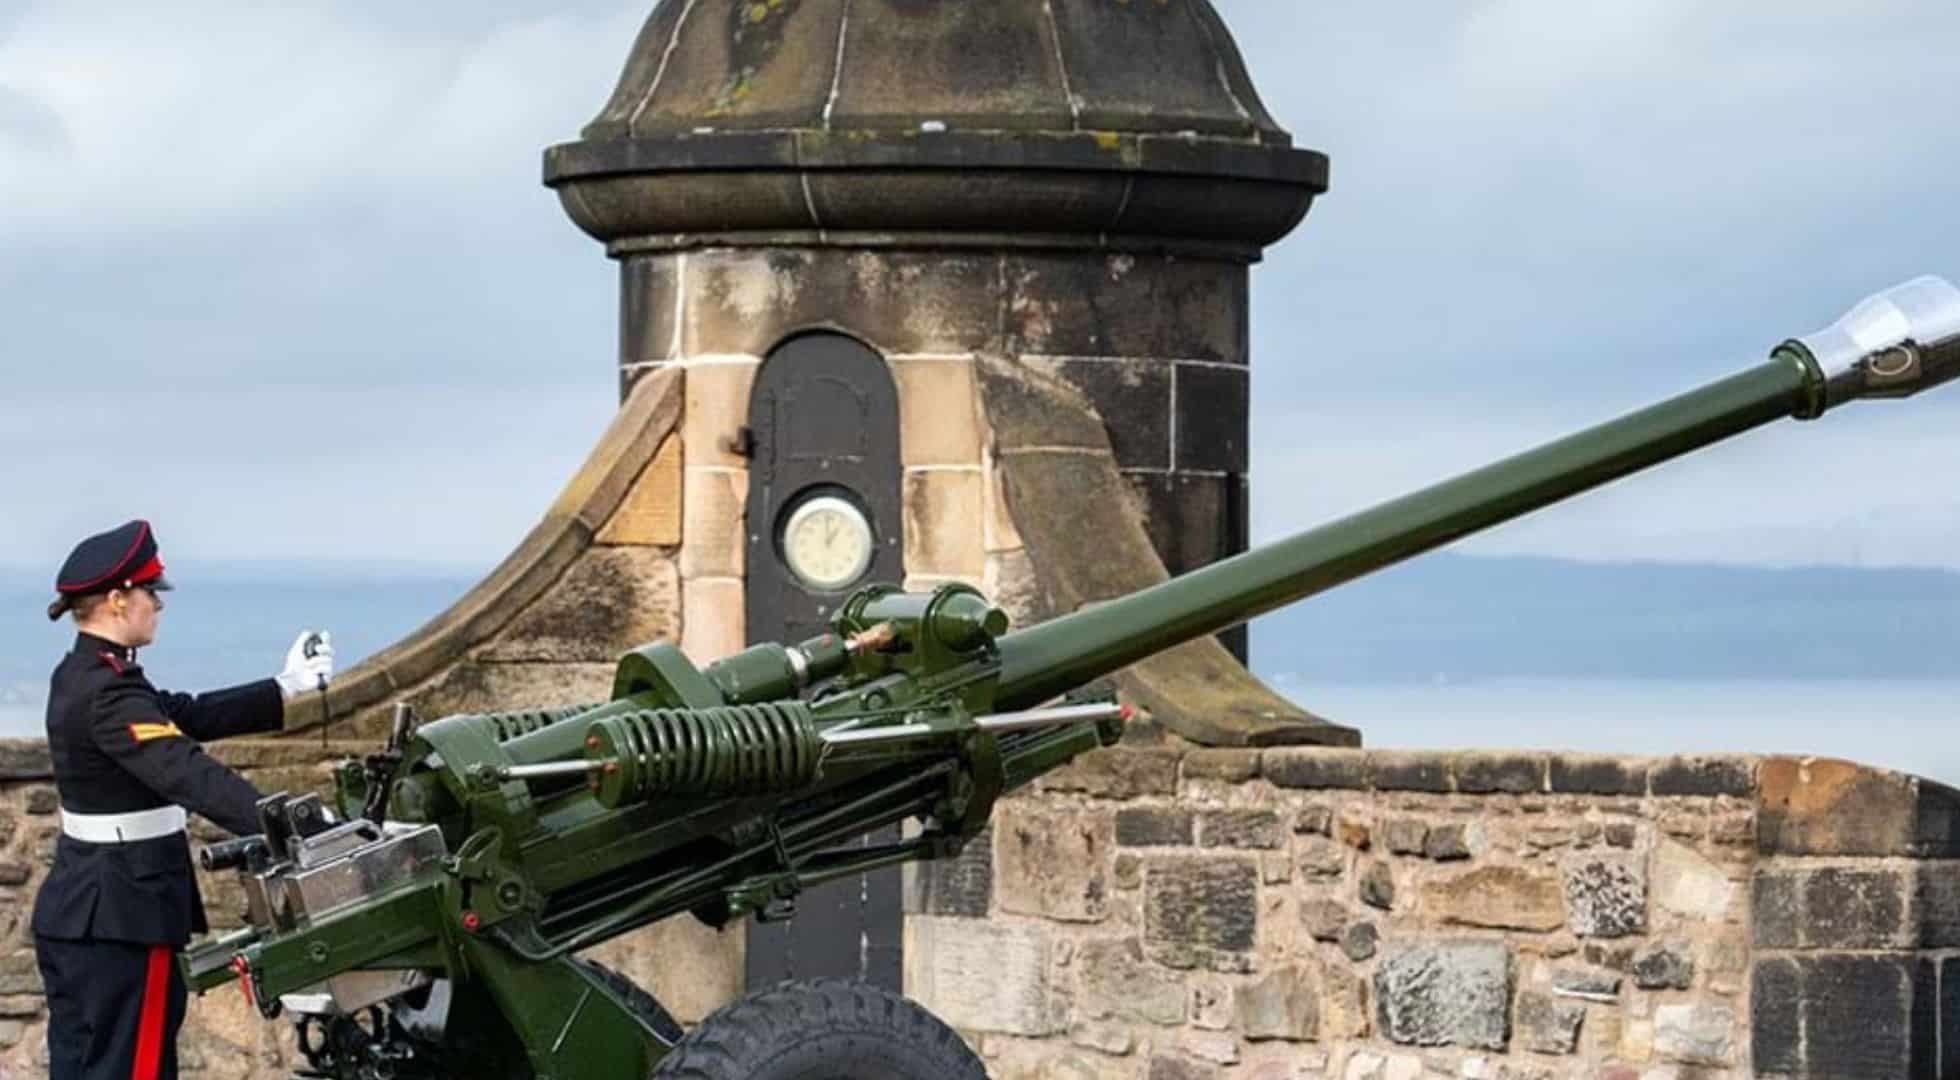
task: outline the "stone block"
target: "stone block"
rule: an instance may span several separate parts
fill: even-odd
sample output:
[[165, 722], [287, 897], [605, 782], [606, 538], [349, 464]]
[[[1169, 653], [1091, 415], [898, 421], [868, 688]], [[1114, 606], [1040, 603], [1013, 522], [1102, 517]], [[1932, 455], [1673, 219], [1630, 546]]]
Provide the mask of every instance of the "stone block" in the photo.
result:
[[1644, 866], [1637, 861], [1616, 857], [1578, 860], [1564, 871], [1566, 904], [1570, 929], [1580, 937], [1614, 938], [1644, 932], [1647, 925], [1647, 882]]
[[1126, 807], [1116, 811], [1114, 837], [1116, 845], [1127, 847], [1166, 846], [1190, 846], [1194, 840], [1194, 815], [1188, 811], [1157, 807]]
[[[1008, 257], [1004, 265], [1008, 290], [1007, 345], [1012, 352], [1085, 357], [1092, 356], [1187, 358], [1243, 364], [1246, 354], [1245, 306], [1248, 275], [1244, 264], [1113, 253], [1100, 263], [1077, 256], [1028, 253]], [[977, 295], [995, 295], [990, 285], [980, 287]]]
[[652, 548], [594, 546], [578, 558], [553, 587], [525, 608], [477, 656], [485, 661], [616, 663], [619, 656], [648, 641], [677, 639], [681, 632], [681, 583], [673, 560]]
[[984, 574], [986, 558], [983, 535], [972, 524], [982, 518], [984, 475], [976, 469], [912, 468], [905, 471], [903, 499], [905, 557], [907, 573], [976, 580]]
[[981, 465], [982, 443], [977, 387], [972, 356], [956, 357], [895, 357], [891, 363], [900, 399], [900, 453], [905, 466]]
[[[982, 531], [983, 545], [990, 555], [1022, 551], [1025, 545], [1006, 495], [1006, 471], [1000, 468], [990, 449], [986, 449], [984, 460], [984, 474]], [[984, 590], [999, 603], [999, 588]], [[1027, 625], [1027, 622], [1017, 619], [1015, 625]]]
[[1740, 884], [1730, 880], [1722, 868], [1692, 848], [1671, 840], [1665, 840], [1656, 845], [1652, 856], [1650, 873], [1653, 902], [1657, 908], [1691, 920], [1716, 922], [1725, 921], [1733, 914], [1741, 894]]
[[1108, 917], [1110, 885], [1108, 863], [1115, 844], [1111, 816], [1101, 812], [1047, 809], [1033, 802], [1015, 801], [1000, 804], [994, 822], [998, 898], [1003, 911], [1073, 922], [1098, 922]]
[[[1174, 1025], [1186, 1022], [1188, 994], [1184, 977], [1148, 962], [1136, 938], [1088, 941], [1079, 948], [1074, 963], [1076, 974], [1075, 998], [1077, 1011], [1088, 1018], [1127, 1020], [1163, 1025]], [[994, 971], [983, 962], [974, 971]]]
[[1370, 753], [1370, 773], [1374, 787], [1386, 791], [1445, 792], [1452, 790], [1451, 768], [1447, 755], [1433, 751], [1376, 751]]
[[1485, 866], [1450, 878], [1427, 881], [1422, 888], [1423, 913], [1447, 925], [1460, 925], [1545, 932], [1558, 929], [1566, 923], [1565, 894], [1559, 879], [1550, 874], [1512, 866]]
[[1333, 814], [1331, 808], [1324, 806], [1309, 806], [1301, 809], [1295, 817], [1294, 832], [1299, 835], [1332, 836]]
[[1175, 796], [1180, 755], [1177, 751], [1138, 749], [1119, 746], [1092, 751], [1077, 758], [1067, 766], [1050, 773], [1041, 781], [1043, 787], [1058, 791], [1077, 792], [1100, 798], [1129, 799], [1152, 795]]
[[1069, 1032], [1069, 1040], [1074, 1045], [1096, 1050], [1101, 1053], [1113, 1056], [1123, 1056], [1131, 1053], [1136, 1047], [1136, 1037], [1126, 1024], [1085, 1021], [1073, 1025]]
[[1954, 820], [1947, 798], [1949, 790], [1908, 776], [1833, 759], [1776, 757], [1762, 760], [1756, 836], [1759, 850], [1766, 854], [1799, 855], [1921, 855], [1949, 858]]
[[968, 1030], [1041, 1037], [1060, 1030], [1048, 978], [1052, 949], [1048, 928], [1039, 922], [965, 919], [916, 916], [904, 920], [905, 991], [951, 1025]]
[[1340, 945], [1343, 953], [1351, 962], [1360, 963], [1372, 958], [1376, 954], [1379, 943], [1379, 933], [1372, 923], [1354, 923], [1347, 927], [1341, 936]]
[[1835, 949], [1880, 948], [1900, 943], [1905, 935], [1904, 917], [1905, 885], [1900, 873], [1890, 869], [1873, 870], [1827, 867], [1810, 872], [1804, 885], [1804, 923], [1801, 929], [1804, 944]]
[[[1119, 467], [1161, 470], [1172, 468], [1172, 363], [1155, 357], [1029, 357], [1028, 365], [1077, 389], [1108, 426], [1109, 441]], [[1247, 414], [1241, 407], [1236, 419], [1243, 432]]]
[[51, 787], [37, 786], [29, 789], [25, 797], [25, 811], [30, 815], [41, 816], [53, 814], [59, 807], [58, 793]]
[[1623, 979], [1613, 972], [1571, 967], [1559, 967], [1551, 972], [1551, 983], [1556, 993], [1594, 1000], [1612, 999], [1618, 995]]
[[993, 895], [994, 863], [993, 833], [990, 826], [971, 839], [956, 857], [907, 863], [905, 909], [907, 913], [946, 916], [983, 917], [988, 916]]
[[1940, 1049], [1940, 1077], [1960, 1077], [1960, 957], [1947, 957], [1938, 961], [1939, 988], [1937, 1005], [1939, 1016], [1938, 1044]]
[[1756, 792], [1756, 758], [1738, 755], [1678, 755], [1654, 761], [1650, 771], [1650, 792], [1657, 796], [1749, 796]]
[[795, 331], [835, 320], [840, 312], [849, 312], [849, 330], [886, 355], [965, 353], [995, 341], [1001, 310], [997, 258], [990, 254], [957, 255], [838, 248], [796, 250], [774, 247], [690, 253], [686, 266], [688, 300], [681, 351], [686, 355], [742, 353], [761, 355]]
[[1190, 1021], [1192, 1025], [1205, 1030], [1229, 1030], [1234, 1025], [1233, 985], [1221, 977], [1212, 975], [1196, 975], [1190, 979]]
[[1220, 847], [1265, 850], [1277, 849], [1283, 845], [1283, 831], [1278, 813], [1266, 810], [1230, 810], [1203, 813], [1199, 818], [1200, 846], [1208, 848]]
[[1378, 1025], [1383, 1036], [1399, 1044], [1429, 1046], [1451, 1045], [1498, 1050], [1506, 1048], [1510, 1036], [1509, 1009], [1512, 980], [1510, 952], [1500, 943], [1476, 941], [1411, 942], [1391, 949], [1377, 965], [1374, 981]]
[[1430, 828], [1424, 840], [1424, 856], [1439, 861], [1451, 861], [1467, 859], [1482, 851], [1485, 845], [1485, 829], [1480, 823], [1453, 823]]
[[1258, 870], [1252, 861], [1237, 858], [1211, 857], [1153, 861], [1147, 869], [1145, 888], [1145, 940], [1152, 943], [1240, 952], [1250, 951], [1256, 943], [1258, 911]]
[[1907, 958], [1893, 955], [1826, 955], [1798, 958], [1804, 1002], [1805, 1062], [1809, 1075], [1856, 1078], [1905, 1076], [1909, 1054], [1910, 980]]
[[1763, 870], [1757, 873], [1753, 882], [1751, 922], [1754, 942], [1759, 949], [1796, 948], [1803, 944], [1803, 875], [1799, 872]]
[[740, 579], [705, 578], [684, 581], [682, 592], [682, 612], [681, 645], [686, 656], [697, 664], [704, 665], [740, 651], [745, 645], [745, 606], [744, 583]]
[[1663, 1060], [1693, 1065], [1722, 1066], [1730, 1064], [1735, 1056], [1734, 1035], [1735, 1015], [1727, 1003], [1713, 1001], [1692, 1002], [1657, 1006], [1654, 1013], [1655, 1051]]
[[1917, 944], [1923, 948], [1943, 948], [1960, 946], [1960, 862], [1920, 862], [1912, 867], [1914, 883], [1914, 931]]
[[1365, 790], [1369, 787], [1368, 755], [1366, 751], [1311, 748], [1283, 748], [1264, 751], [1261, 758], [1261, 773], [1276, 786], [1283, 788]]
[[46, 740], [42, 738], [0, 738], [0, 780], [48, 780], [52, 778], [52, 767]]
[[1634, 954], [1629, 970], [1637, 987], [1650, 990], [1663, 989], [1688, 990], [1693, 983], [1694, 967], [1691, 949], [1687, 943], [1679, 941], [1664, 941], [1649, 943]]
[[[747, 924], [738, 921], [718, 931], [692, 918], [665, 919], [599, 946], [586, 955], [613, 968], [653, 994], [682, 1024], [695, 1024], [742, 993]], [[207, 996], [200, 1007], [207, 1006], [213, 998]]]
[[685, 401], [682, 431], [688, 467], [717, 466], [746, 471], [748, 459], [733, 448], [735, 436], [748, 424], [751, 390], [761, 361], [754, 356], [687, 361], [685, 377]]
[[1217, 1066], [1181, 1056], [1154, 1055], [1150, 1058], [1145, 1080], [1215, 1080], [1220, 1074]]
[[17, 886], [26, 884], [32, 876], [32, 868], [22, 863], [11, 861], [0, 861], [0, 886]]
[[1322, 899], [1318, 900], [1303, 900], [1298, 908], [1301, 927], [1314, 940], [1329, 942], [1338, 941], [1343, 935], [1350, 917], [1348, 909], [1337, 901]]
[[1546, 759], [1541, 755], [1501, 752], [1466, 752], [1458, 756], [1454, 764], [1457, 790], [1468, 793], [1500, 793], [1523, 794], [1537, 793], [1545, 790]]
[[688, 579], [707, 577], [742, 577], [746, 574], [747, 542], [746, 516], [749, 472], [724, 468], [688, 468], [683, 494], [684, 540], [679, 559], [680, 573]]
[[1581, 1028], [1587, 1012], [1582, 1005], [1557, 1000], [1547, 994], [1528, 991], [1518, 994], [1516, 1017], [1519, 1040], [1526, 1049], [1538, 1053], [1558, 1055], [1572, 1054], [1577, 1052]]
[[1258, 777], [1260, 773], [1260, 752], [1255, 750], [1206, 748], [1191, 751], [1183, 760], [1183, 776], [1185, 780], [1212, 780], [1231, 784], [1245, 783]]
[[1420, 820], [1402, 818], [1389, 820], [1382, 825], [1381, 831], [1384, 846], [1393, 854], [1422, 855], [1428, 834], [1428, 826]]
[[685, 256], [666, 254], [639, 254], [621, 260], [621, 297], [619, 331], [620, 361], [622, 366], [672, 359], [677, 345], [676, 318], [681, 299], [679, 288], [679, 263]]
[[1234, 1000], [1238, 1032], [1247, 1039], [1255, 1041], [1268, 1040], [1312, 1041], [1318, 1037], [1321, 987], [1316, 970], [1294, 965], [1277, 969], [1256, 982], [1239, 987]]
[[1357, 895], [1362, 902], [1385, 911], [1393, 910], [1396, 894], [1396, 887], [1392, 871], [1385, 862], [1375, 861], [1369, 864], [1360, 876], [1357, 886]]
[[1173, 365], [1172, 407], [1174, 411], [1172, 469], [1245, 474], [1249, 466], [1248, 418], [1249, 410], [1249, 370], [1240, 364], [1196, 363], [1180, 362]]
[[683, 541], [683, 451], [681, 439], [670, 435], [666, 438], [595, 536], [595, 543], [607, 545], [676, 546]]
[[1550, 757], [1547, 777], [1549, 790], [1556, 793], [1644, 796], [1648, 787], [1648, 764], [1646, 759], [1611, 755], [1564, 753]]
[[1638, 841], [1639, 831], [1637, 826], [1627, 823], [1613, 823], [1603, 826], [1602, 836], [1607, 846], [1623, 849], [1632, 849]]

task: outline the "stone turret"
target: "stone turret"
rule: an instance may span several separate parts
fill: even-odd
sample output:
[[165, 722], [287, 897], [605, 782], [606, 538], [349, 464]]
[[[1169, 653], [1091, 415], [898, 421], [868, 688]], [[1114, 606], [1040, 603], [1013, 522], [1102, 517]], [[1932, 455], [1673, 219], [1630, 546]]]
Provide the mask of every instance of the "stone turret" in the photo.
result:
[[[1298, 148], [1266, 111], [1220, 18], [1203, 0], [954, 3], [925, 0], [695, 0], [660, 4], [639, 36], [614, 95], [578, 141], [548, 150], [544, 173], [573, 219], [622, 263], [621, 387], [666, 368], [686, 371], [680, 570], [685, 644], [703, 657], [816, 626], [837, 594], [798, 572], [785, 528], [802, 504], [827, 494], [852, 504], [872, 549], [860, 579], [966, 580], [1005, 597], [1025, 622], [1241, 551], [1247, 542], [1248, 265], [1299, 222], [1326, 186], [1327, 158]], [[1140, 673], [1131, 689], [1172, 727], [1206, 742], [1351, 741], [1352, 733], [1310, 722], [1209, 645]]]

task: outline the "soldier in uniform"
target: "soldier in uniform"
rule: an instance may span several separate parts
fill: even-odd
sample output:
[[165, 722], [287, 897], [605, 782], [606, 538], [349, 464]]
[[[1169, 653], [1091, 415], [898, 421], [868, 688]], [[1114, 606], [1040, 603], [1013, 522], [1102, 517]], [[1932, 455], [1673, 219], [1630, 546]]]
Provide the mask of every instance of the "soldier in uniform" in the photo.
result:
[[175, 1044], [187, 998], [174, 953], [207, 927], [185, 833], [187, 809], [238, 835], [259, 833], [255, 805], [262, 796], [252, 784], [201, 750], [201, 741], [282, 728], [284, 700], [325, 686], [333, 661], [325, 635], [301, 634], [276, 677], [194, 696], [155, 689], [137, 661], [137, 649], [154, 641], [167, 583], [151, 526], [140, 519], [80, 542], [60, 569], [49, 619], [72, 612], [79, 634], [52, 674], [47, 710], [48, 738], [62, 818], [55, 860], [38, 894], [31, 923], [49, 1008], [48, 1039], [53, 1080], [158, 1080], [177, 1076]]

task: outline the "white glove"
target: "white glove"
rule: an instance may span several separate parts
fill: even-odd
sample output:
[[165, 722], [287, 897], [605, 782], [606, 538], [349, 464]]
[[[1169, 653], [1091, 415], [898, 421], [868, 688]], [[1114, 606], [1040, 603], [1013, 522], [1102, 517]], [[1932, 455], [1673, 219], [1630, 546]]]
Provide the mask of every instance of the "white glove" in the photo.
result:
[[302, 631], [287, 653], [284, 669], [274, 677], [285, 700], [291, 700], [305, 692], [325, 689], [333, 669], [333, 653], [329, 632], [323, 631], [316, 635], [309, 631]]

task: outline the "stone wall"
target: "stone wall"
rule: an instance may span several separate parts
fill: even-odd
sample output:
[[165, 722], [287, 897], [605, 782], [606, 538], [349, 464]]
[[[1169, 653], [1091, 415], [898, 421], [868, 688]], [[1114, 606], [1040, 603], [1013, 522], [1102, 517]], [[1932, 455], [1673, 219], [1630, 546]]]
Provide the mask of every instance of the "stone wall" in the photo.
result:
[[1412, 1080], [1417, 1077], [1679, 1080], [1751, 1076], [1938, 1077], [1940, 1030], [1954, 1031], [1960, 969], [1944, 950], [1960, 942], [1960, 865], [1952, 864], [1954, 791], [1842, 762], [1740, 756], [1641, 758], [1532, 754], [1199, 749], [1168, 742], [1098, 752], [999, 806], [990, 835], [956, 861], [915, 869], [908, 889], [907, 988], [974, 1041], [997, 1078]]

